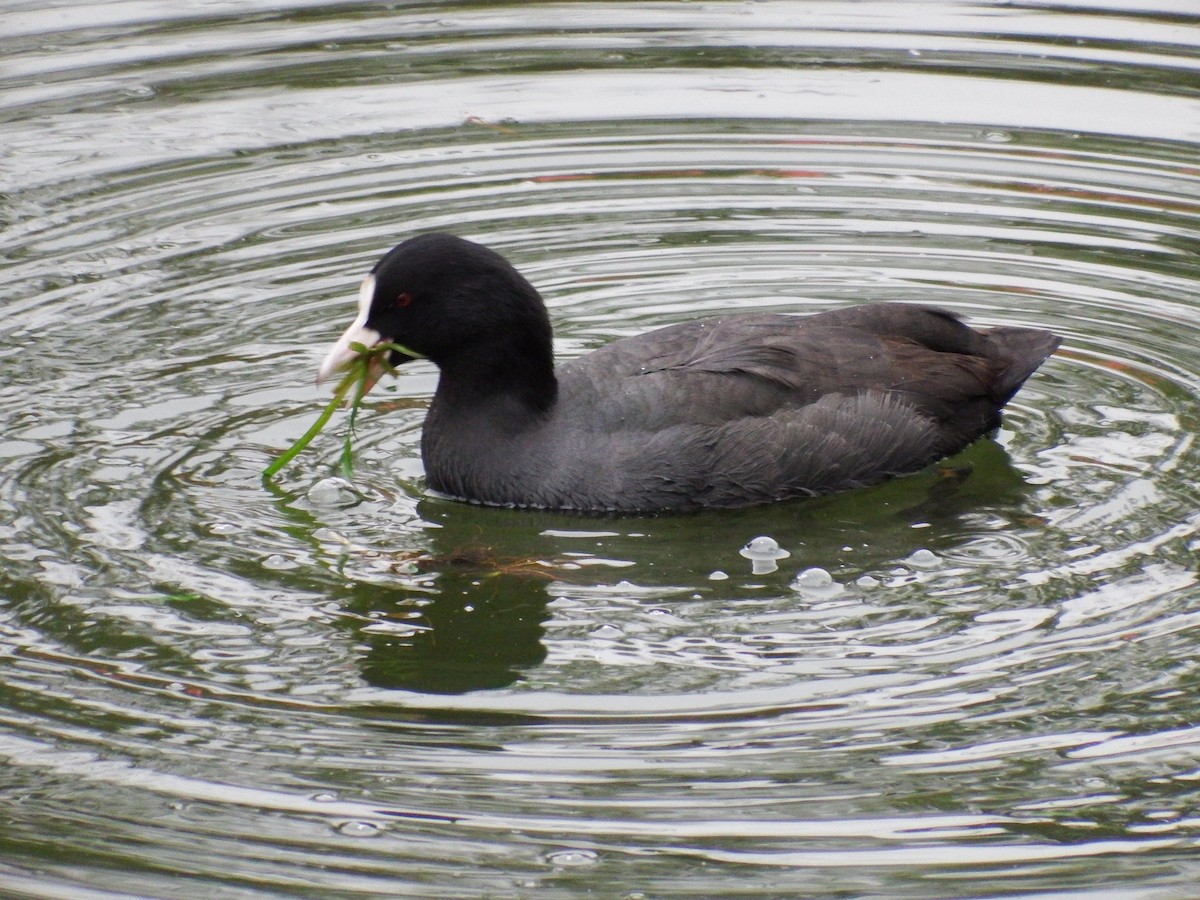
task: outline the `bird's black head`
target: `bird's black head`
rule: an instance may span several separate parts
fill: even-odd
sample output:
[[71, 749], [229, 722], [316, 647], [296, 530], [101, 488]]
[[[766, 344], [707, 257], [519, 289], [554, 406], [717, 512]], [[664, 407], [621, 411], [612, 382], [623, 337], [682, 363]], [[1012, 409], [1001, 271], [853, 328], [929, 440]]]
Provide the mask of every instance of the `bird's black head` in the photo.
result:
[[[448, 234], [429, 233], [406, 240], [385, 254], [367, 275], [360, 288], [359, 315], [329, 353], [321, 367], [320, 379], [348, 366], [358, 355], [351, 345], [360, 344], [368, 348], [392, 341], [438, 364], [444, 372], [459, 370], [492, 378], [499, 372], [519, 374], [527, 370], [553, 379], [551, 331], [544, 304], [534, 287], [499, 254], [478, 244]], [[388, 360], [393, 366], [412, 360], [413, 356], [392, 350]]]

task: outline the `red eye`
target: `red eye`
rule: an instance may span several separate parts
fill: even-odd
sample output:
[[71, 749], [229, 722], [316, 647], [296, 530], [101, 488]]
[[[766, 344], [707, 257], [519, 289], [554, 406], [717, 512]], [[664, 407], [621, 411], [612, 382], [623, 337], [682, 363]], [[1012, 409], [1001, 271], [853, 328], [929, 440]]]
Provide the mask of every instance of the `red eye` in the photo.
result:
[[396, 306], [401, 308], [409, 306], [412, 302], [413, 299], [411, 294], [405, 292], [396, 296], [395, 301]]

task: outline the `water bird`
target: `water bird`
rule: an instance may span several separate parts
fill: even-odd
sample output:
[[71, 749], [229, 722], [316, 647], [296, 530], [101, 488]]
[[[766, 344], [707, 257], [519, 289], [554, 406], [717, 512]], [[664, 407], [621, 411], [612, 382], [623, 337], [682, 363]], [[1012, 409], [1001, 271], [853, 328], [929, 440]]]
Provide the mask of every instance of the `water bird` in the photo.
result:
[[[365, 349], [395, 341], [385, 358], [391, 367], [425, 356], [439, 368], [439, 380], [422, 429], [421, 450], [428, 487], [446, 496], [480, 504], [611, 513], [643, 513], [741, 507], [858, 488], [914, 472], [963, 449], [999, 426], [1002, 407], [1058, 346], [1061, 338], [1043, 329], [1004, 326], [975, 331], [950, 311], [914, 304], [881, 301], [809, 315], [747, 314], [702, 318], [615, 340], [592, 353], [555, 365], [549, 316], [539, 292], [498, 252], [446, 233], [425, 233], [406, 240], [384, 254], [361, 283], [358, 315], [321, 363], [318, 381], [351, 366]], [[385, 369], [377, 359], [370, 383]]]

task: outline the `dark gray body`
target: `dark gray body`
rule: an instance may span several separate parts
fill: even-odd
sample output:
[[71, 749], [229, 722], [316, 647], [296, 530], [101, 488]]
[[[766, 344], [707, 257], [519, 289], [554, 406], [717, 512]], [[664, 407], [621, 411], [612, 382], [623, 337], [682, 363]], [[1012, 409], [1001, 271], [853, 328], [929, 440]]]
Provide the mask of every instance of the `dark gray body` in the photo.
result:
[[445, 371], [424, 427], [422, 450], [429, 487], [451, 496], [489, 504], [620, 512], [644, 512], [742, 506], [846, 490], [914, 471], [963, 448], [998, 427], [1001, 408], [1060, 342], [1054, 335], [1037, 329], [1007, 328], [976, 332], [945, 311], [911, 305], [873, 304], [811, 316], [759, 315], [705, 319], [623, 339], [557, 368], [557, 396], [547, 408], [534, 411], [516, 392], [462, 393]]

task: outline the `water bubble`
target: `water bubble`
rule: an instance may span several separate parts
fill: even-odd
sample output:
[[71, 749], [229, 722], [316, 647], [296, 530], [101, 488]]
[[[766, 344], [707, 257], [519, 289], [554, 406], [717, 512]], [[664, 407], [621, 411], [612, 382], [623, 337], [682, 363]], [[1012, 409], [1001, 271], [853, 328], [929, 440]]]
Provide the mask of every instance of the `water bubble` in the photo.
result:
[[875, 587], [881, 583], [879, 579], [870, 575], [862, 575], [855, 581], [855, 585], [866, 588]]
[[913, 552], [905, 561], [909, 565], [920, 568], [930, 568], [939, 564], [940, 558], [933, 552], [925, 548], [921, 548]]
[[776, 540], [768, 536], [758, 536], [749, 541], [739, 552], [742, 557], [752, 560], [752, 573], [756, 575], [771, 573], [778, 569], [777, 560], [789, 557], [791, 552], [780, 548]]
[[833, 576], [825, 569], [818, 567], [811, 567], [799, 573], [792, 583], [793, 588], [808, 596], [829, 596], [839, 593], [843, 590], [843, 586], [834, 580]]
[[828, 571], [818, 567], [811, 567], [800, 572], [795, 581], [798, 586], [812, 588], [821, 588], [829, 586], [834, 582], [832, 576]]
[[352, 484], [344, 478], [336, 477], [328, 477], [317, 482], [310, 487], [307, 493], [307, 499], [316, 506], [325, 507], [350, 507], [361, 501], [362, 496]]
[[357, 821], [347, 821], [336, 826], [336, 830], [341, 834], [351, 837], [374, 837], [380, 834], [382, 830], [380, 826], [371, 822]]
[[728, 580], [729, 576], [726, 572], [718, 569], [709, 574], [708, 579], [714, 581], [719, 581]]
[[567, 849], [552, 852], [545, 855], [546, 862], [554, 866], [563, 867], [577, 867], [594, 865], [599, 859], [598, 853], [584, 849]]

